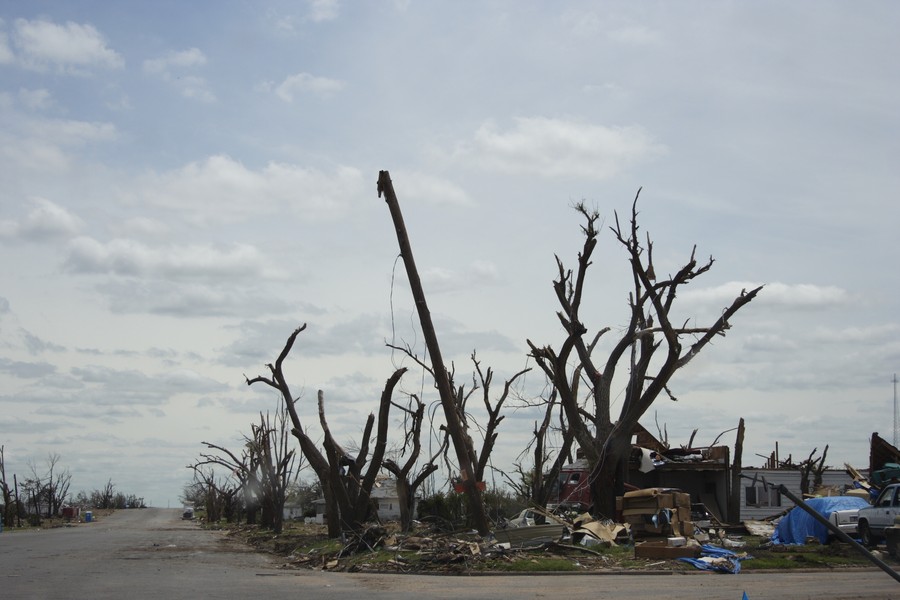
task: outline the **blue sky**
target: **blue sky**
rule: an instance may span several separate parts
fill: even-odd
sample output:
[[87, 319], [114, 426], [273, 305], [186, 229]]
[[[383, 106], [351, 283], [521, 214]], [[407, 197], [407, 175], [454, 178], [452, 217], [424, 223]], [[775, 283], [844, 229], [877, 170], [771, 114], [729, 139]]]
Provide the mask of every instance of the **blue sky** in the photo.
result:
[[[714, 268], [681, 295], [680, 314], [708, 324], [741, 288], [766, 283], [766, 289], [733, 320], [733, 329], [672, 381], [678, 402], [660, 401], [644, 425], [666, 427], [672, 445], [684, 444], [695, 427], [704, 443], [747, 419], [746, 458], [779, 449], [798, 457], [829, 444], [829, 464], [866, 466], [869, 435], [893, 436], [892, 374], [898, 369], [897, 251], [900, 69], [896, 3], [784, 2], [346, 2], [319, 0], [308, 2], [7, 2], [0, 6], [0, 317], [0, 435], [10, 471], [22, 473], [54, 451], [73, 472], [73, 490], [99, 488], [108, 480], [159, 505], [174, 505], [202, 440], [236, 446], [259, 411], [275, 408], [277, 397], [242, 383], [276, 356], [293, 327], [308, 322], [290, 361], [290, 374], [312, 431], [316, 390], [323, 388], [333, 429], [347, 442], [356, 438], [386, 379], [402, 358], [385, 348], [385, 340], [406, 340], [423, 352], [388, 212], [374, 190], [379, 169], [391, 170], [444, 349], [466, 382], [472, 351], [503, 380], [528, 365], [526, 342], [560, 344], [552, 287], [556, 254], [572, 266], [581, 241], [573, 203], [583, 199], [612, 224], [614, 210], [626, 215], [640, 186], [641, 227], [654, 238], [658, 272], [678, 269], [696, 244], [699, 257], [714, 256]], [[625, 254], [606, 233], [595, 256], [585, 320], [591, 330], [625, 324], [629, 283]], [[495, 465], [506, 470], [527, 442], [536, 413], [519, 407], [503, 423]], [[539, 392], [544, 381], [535, 369], [521, 383], [523, 397]], [[413, 371], [403, 381], [404, 392], [421, 392], [421, 374]]]

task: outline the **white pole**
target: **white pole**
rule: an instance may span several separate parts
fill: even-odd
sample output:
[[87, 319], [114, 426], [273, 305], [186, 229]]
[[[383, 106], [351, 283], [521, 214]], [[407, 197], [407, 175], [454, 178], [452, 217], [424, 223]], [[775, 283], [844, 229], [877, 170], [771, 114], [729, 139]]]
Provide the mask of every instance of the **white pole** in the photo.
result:
[[893, 385], [894, 417], [893, 443], [894, 447], [900, 447], [897, 443], [900, 443], [900, 412], [898, 412], [897, 391], [897, 375], [895, 372], [892, 379]]

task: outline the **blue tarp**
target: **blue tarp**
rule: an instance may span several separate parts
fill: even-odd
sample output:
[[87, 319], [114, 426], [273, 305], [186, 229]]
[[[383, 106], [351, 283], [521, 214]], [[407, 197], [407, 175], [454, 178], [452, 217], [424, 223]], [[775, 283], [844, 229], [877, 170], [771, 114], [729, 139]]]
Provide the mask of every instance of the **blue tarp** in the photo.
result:
[[[776, 544], [805, 544], [807, 537], [814, 536], [823, 544], [827, 543], [829, 530], [800, 507], [795, 507], [784, 517], [779, 522], [771, 541]], [[813, 498], [806, 501], [806, 504], [827, 519], [834, 511], [857, 509], [869, 506], [868, 502], [861, 498], [848, 496]]]
[[713, 545], [709, 544], [701, 546], [701, 558], [697, 559], [693, 558], [680, 558], [677, 560], [691, 564], [699, 569], [723, 573], [738, 574], [741, 569], [741, 561], [752, 558], [752, 557], [745, 554], [739, 555], [730, 550]]

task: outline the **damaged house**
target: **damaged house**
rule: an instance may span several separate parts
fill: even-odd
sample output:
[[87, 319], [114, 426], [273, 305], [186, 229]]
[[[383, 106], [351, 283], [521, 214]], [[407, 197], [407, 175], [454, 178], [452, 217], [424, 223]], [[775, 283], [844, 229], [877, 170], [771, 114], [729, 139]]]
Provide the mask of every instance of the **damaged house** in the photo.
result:
[[[400, 501], [396, 487], [396, 479], [388, 476], [378, 476], [370, 494], [370, 499], [374, 513], [380, 521], [400, 520]], [[313, 522], [325, 523], [327, 519], [325, 498], [320, 498], [313, 502], [316, 514]], [[416, 514], [419, 498], [418, 494], [414, 499], [413, 514]]]
[[[637, 424], [632, 439], [632, 454], [629, 462], [626, 483], [634, 489], [653, 488], [676, 488], [690, 495], [691, 504], [702, 504], [717, 521], [724, 522], [738, 522], [740, 514], [729, 514], [729, 499], [732, 492], [732, 471], [730, 447], [724, 445], [704, 447], [669, 448], [641, 426]], [[559, 504], [570, 504], [585, 508], [591, 504], [590, 489], [588, 484], [589, 468], [585, 460], [580, 459], [562, 468], [559, 479], [558, 492], [552, 502]]]
[[[761, 468], [747, 467], [742, 469], [740, 516], [740, 520], [762, 520], [782, 513], [792, 508], [795, 504], [786, 497], [782, 497], [775, 488], [779, 485], [783, 485], [798, 497], [802, 496], [801, 480], [802, 474], [800, 470], [789, 466], [782, 466], [778, 468]], [[852, 487], [853, 479], [845, 470], [827, 469], [822, 472], [822, 487], [826, 489], [821, 495], [839, 495], [846, 489]]]
[[[742, 451], [740, 440], [733, 450], [727, 445], [668, 447], [640, 425], [633, 431], [631, 455], [625, 484], [629, 489], [672, 488], [689, 494], [693, 511], [697, 513], [705, 509], [713, 519], [721, 523], [739, 523], [745, 520], [760, 520], [783, 513], [795, 505], [778, 493], [776, 487], [782, 484], [795, 494], [839, 495], [854, 487], [854, 479], [845, 469], [831, 469], [824, 466], [825, 456], [814, 460], [812, 455], [805, 461], [796, 464], [789, 458], [780, 462], [776, 451], [767, 459], [764, 467], [742, 467], [739, 458]], [[551, 502], [585, 509], [591, 504], [589, 479], [590, 471], [586, 461], [581, 458], [561, 470], [557, 493]], [[869, 468], [871, 473], [882, 472], [885, 478], [900, 478], [900, 451], [874, 433], [872, 437], [872, 448]], [[743, 439], [740, 431], [737, 439]]]

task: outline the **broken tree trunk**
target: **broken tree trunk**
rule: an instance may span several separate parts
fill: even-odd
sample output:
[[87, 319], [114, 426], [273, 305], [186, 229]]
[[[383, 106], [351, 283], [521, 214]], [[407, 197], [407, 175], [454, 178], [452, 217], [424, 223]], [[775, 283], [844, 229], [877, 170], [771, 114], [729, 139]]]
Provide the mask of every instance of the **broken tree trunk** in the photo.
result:
[[402, 214], [388, 171], [383, 170], [379, 172], [378, 189], [379, 198], [383, 194], [390, 211], [397, 235], [401, 256], [403, 258], [426, 344], [431, 359], [436, 386], [438, 390], [448, 429], [456, 454], [473, 524], [481, 535], [486, 535], [490, 530], [489, 521], [475, 475], [475, 466], [472, 460], [473, 449], [471, 439], [466, 432], [458, 408], [448, 372], [443, 362], [440, 348], [412, 251]]
[[743, 445], [745, 432], [745, 426], [744, 419], [740, 418], [736, 437], [734, 455], [732, 463], [731, 493], [728, 500], [727, 513], [728, 520], [732, 523], [737, 523], [741, 521], [740, 510], [740, 502], [742, 490], [741, 480], [742, 460]]

